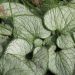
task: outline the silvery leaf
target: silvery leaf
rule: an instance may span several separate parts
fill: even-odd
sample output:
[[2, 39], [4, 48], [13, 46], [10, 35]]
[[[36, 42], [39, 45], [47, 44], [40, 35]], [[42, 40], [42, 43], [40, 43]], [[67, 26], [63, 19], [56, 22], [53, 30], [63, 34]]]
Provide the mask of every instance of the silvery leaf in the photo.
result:
[[32, 15], [32, 14], [27, 7], [22, 5], [22, 4], [17, 3], [13, 3], [12, 1], [12, 3], [8, 2], [4, 3], [3, 2], [0, 6], [4, 9], [1, 10], [5, 10], [3, 12], [3, 17], [4, 15], [6, 16], [10, 16], [14, 15], [12, 16], [25, 15], [25, 14], [28, 15], [28, 14]]
[[21, 58], [22, 58], [32, 50], [32, 45], [31, 45], [26, 41], [22, 39], [16, 39], [12, 41], [8, 46], [5, 53], [8, 54], [12, 54], [16, 56], [21, 56]]
[[75, 45], [73, 40], [71, 36], [69, 35], [71, 34], [66, 34], [68, 35], [62, 35], [57, 38], [57, 45], [62, 49], [73, 48]]
[[[48, 29], [52, 30], [53, 32], [54, 30], [58, 30], [61, 31], [61, 30], [66, 30], [66, 29], [70, 28], [69, 31], [72, 27], [75, 27], [75, 25], [74, 26], [75, 22], [74, 23], [75, 15], [74, 14], [75, 13], [75, 9], [66, 6], [59, 6], [59, 7], [54, 8], [48, 11], [47, 13], [45, 14], [45, 16], [44, 16], [44, 22], [45, 22], [45, 25]], [[69, 26], [71, 26], [69, 27]], [[71, 27], [71, 28], [70, 28]]]
[[5, 54], [0, 63], [1, 69], [0, 69], [3, 75], [11, 75], [9, 74], [14, 75], [34, 75], [34, 73], [32, 69], [27, 65], [25, 61], [21, 61], [19, 58], [14, 55], [10, 54]]
[[49, 68], [50, 70], [58, 75], [72, 75], [74, 67], [75, 59], [75, 49], [73, 48], [61, 50], [60, 52], [55, 52], [56, 48], [56, 46], [51, 46], [49, 50]]
[[0, 35], [4, 35], [8, 36], [12, 34], [12, 29], [9, 25], [5, 24], [4, 26], [4, 24], [0, 24]]
[[34, 42], [32, 41], [36, 38], [45, 38], [49, 36], [50, 34], [50, 32], [44, 29], [43, 25], [42, 24], [42, 20], [39, 18], [35, 16], [17, 16], [19, 17], [15, 17], [14, 20], [14, 36], [19, 38], [23, 38], [30, 42]]
[[46, 71], [48, 62], [48, 52], [46, 48], [44, 47], [36, 47], [33, 54], [33, 61], [36, 65], [37, 66], [40, 68], [41, 68], [45, 71]]

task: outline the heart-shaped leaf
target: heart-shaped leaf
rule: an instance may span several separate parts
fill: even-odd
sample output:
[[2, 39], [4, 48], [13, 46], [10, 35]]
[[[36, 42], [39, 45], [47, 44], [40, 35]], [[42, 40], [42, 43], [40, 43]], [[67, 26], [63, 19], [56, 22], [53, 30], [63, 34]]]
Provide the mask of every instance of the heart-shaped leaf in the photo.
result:
[[[74, 24], [75, 24], [74, 19], [75, 19], [75, 16], [74, 13], [75, 13], [75, 9], [66, 6], [59, 6], [59, 7], [54, 8], [48, 11], [48, 12], [45, 14], [45, 16], [44, 16], [44, 21], [47, 28], [53, 31], [53, 30], [60, 30], [61, 31], [62, 30], [68, 29], [68, 27], [71, 29], [70, 27], [74, 27], [75, 25]], [[69, 26], [71, 26], [69, 27]]]
[[72, 75], [74, 67], [75, 59], [75, 49], [74, 48], [66, 49], [63, 50], [59, 52], [55, 52], [56, 48], [56, 46], [51, 46], [49, 50], [49, 68], [50, 70], [58, 75]]
[[25, 57], [25, 55], [29, 53], [32, 49], [32, 45], [31, 45], [26, 41], [22, 39], [16, 39], [14, 40], [9, 44], [7, 48], [6, 53], [6, 54], [10, 53], [8, 54], [12, 54], [16, 56], [20, 56]]

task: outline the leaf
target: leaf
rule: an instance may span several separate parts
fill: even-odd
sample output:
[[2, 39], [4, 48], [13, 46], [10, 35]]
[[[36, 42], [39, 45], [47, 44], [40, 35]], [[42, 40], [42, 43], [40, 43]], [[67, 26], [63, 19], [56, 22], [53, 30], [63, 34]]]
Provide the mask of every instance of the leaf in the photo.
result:
[[5, 2], [7, 3], [2, 3], [1, 6], [3, 6], [5, 12], [3, 13], [7, 14], [4, 16], [13, 16], [11, 15], [15, 16], [22, 15], [27, 14], [25, 15], [30, 14], [28, 15], [33, 15], [26, 6], [21, 5], [23, 4], [16, 3], [10, 2], [12, 3], [9, 2]]
[[4, 24], [0, 24], [0, 35], [3, 35], [8, 36], [12, 34], [12, 29], [9, 25], [5, 24], [4, 26]]
[[2, 3], [3, 8], [4, 6], [5, 13], [7, 13], [7, 15], [12, 16], [13, 16], [14, 20], [14, 36], [17, 37], [21, 38], [24, 37], [26, 39], [30, 40], [30, 38], [32, 42], [33, 38], [35, 38], [35, 36], [42, 38], [45, 38], [49, 36], [50, 34], [50, 32], [44, 29], [42, 24], [42, 20], [31, 13], [27, 7], [26, 6], [25, 4], [24, 6], [18, 3], [10, 3], [6, 2], [8, 3]]
[[74, 48], [66, 49], [63, 50], [59, 52], [55, 52], [56, 48], [56, 46], [51, 46], [49, 50], [49, 68], [50, 70], [58, 75], [72, 75], [74, 67], [75, 59], [75, 49]]
[[71, 36], [69, 35], [71, 34], [66, 34], [68, 35], [62, 35], [57, 38], [57, 45], [62, 49], [73, 48], [75, 45], [73, 40]]
[[75, 3], [75, 0], [71, 0], [71, 3]]
[[9, 37], [9, 35], [10, 37], [12, 33], [12, 29], [9, 25], [5, 24], [1, 23], [3, 24], [0, 24], [0, 44], [1, 44], [5, 45], [2, 43], [6, 43], [4, 42], [8, 41]]
[[34, 75], [44, 75], [46, 71], [40, 67], [38, 66], [40, 65], [36, 65], [33, 61], [29, 61], [28, 60], [27, 65], [31, 67], [34, 73]]
[[50, 35], [50, 31], [45, 30], [42, 24], [42, 20], [39, 18], [35, 16], [17, 16], [19, 17], [15, 17], [14, 20], [14, 29], [15, 27], [14, 32], [14, 36], [19, 38], [23, 38], [30, 42], [33, 42], [34, 39], [39, 38], [45, 38], [49, 36]]
[[20, 74], [25, 75], [32, 75], [30, 73], [23, 71], [25, 70], [19, 69], [13, 68], [13, 69], [8, 71], [5, 75], [11, 75], [9, 74], [14, 75], [22, 75]]
[[43, 43], [44, 42], [40, 39], [35, 39], [34, 42], [35, 47], [41, 47]]
[[41, 68], [45, 71], [46, 71], [48, 62], [48, 52], [46, 48], [44, 47], [36, 47], [33, 54], [33, 62], [35, 63], [37, 67]]
[[[31, 61], [24, 60], [20, 60], [20, 58], [15, 56], [13, 53], [13, 55], [11, 54], [5, 54], [0, 63], [0, 70], [3, 75], [11, 75], [9, 74], [14, 75], [20, 75], [18, 74], [23, 75], [43, 75], [44, 74], [44, 70], [40, 68]], [[13, 63], [13, 61], [14, 61], [14, 62]]]
[[26, 41], [22, 39], [16, 39], [12, 41], [8, 46], [6, 50], [6, 54], [12, 54], [18, 57], [22, 57], [21, 58], [25, 57], [25, 55], [29, 53], [32, 49], [32, 45], [31, 45]]
[[27, 61], [22, 61], [14, 55], [9, 54], [5, 54], [4, 57], [3, 57], [1, 62], [3, 63], [0, 64], [2, 67], [2, 71], [3, 75], [11, 75], [9, 74], [14, 75], [34, 75], [34, 73], [30, 67], [25, 63]]
[[[60, 7], [56, 7], [56, 8], [54, 8], [48, 11], [45, 15], [44, 17], [45, 26], [49, 29], [53, 31], [55, 30], [58, 30], [60, 31], [65, 29], [67, 29], [67, 26], [69, 26], [70, 25], [70, 27], [74, 27], [75, 25], [74, 24], [75, 24], [74, 19], [75, 18], [75, 15], [74, 15], [75, 10], [74, 9], [66, 6], [60, 6]], [[72, 24], [71, 21], [73, 21]], [[71, 26], [71, 25], [73, 25]]]

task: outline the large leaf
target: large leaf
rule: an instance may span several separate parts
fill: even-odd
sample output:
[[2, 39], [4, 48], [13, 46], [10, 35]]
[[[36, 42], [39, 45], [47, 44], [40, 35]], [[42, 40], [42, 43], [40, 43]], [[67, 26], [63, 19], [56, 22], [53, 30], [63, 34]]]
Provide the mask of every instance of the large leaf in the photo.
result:
[[50, 34], [50, 32], [44, 29], [42, 24], [42, 20], [39, 18], [35, 16], [17, 16], [19, 17], [15, 17], [14, 20], [14, 29], [15, 27], [14, 32], [14, 36], [18, 37], [19, 38], [23, 38], [27, 40], [28, 41], [32, 41], [36, 38], [45, 38], [49, 36]]
[[[74, 13], [75, 13], [75, 9], [69, 7], [66, 7], [66, 6], [59, 6], [59, 7], [57, 7], [50, 10], [45, 14], [45, 16], [44, 16], [44, 21], [47, 28], [53, 31], [53, 30], [60, 30], [61, 31], [62, 29], [64, 30], [69, 28], [71, 29], [72, 27], [74, 27], [75, 25], [74, 24], [75, 24], [74, 19], [75, 19], [75, 16]], [[69, 27], [70, 26], [70, 27]], [[71, 27], [71, 28], [70, 27]]]
[[73, 69], [74, 69], [75, 57], [75, 49], [74, 48], [66, 49], [65, 51], [65, 49], [59, 52], [55, 52], [56, 48], [56, 46], [51, 46], [49, 50], [49, 68], [50, 70], [58, 75], [72, 75]]

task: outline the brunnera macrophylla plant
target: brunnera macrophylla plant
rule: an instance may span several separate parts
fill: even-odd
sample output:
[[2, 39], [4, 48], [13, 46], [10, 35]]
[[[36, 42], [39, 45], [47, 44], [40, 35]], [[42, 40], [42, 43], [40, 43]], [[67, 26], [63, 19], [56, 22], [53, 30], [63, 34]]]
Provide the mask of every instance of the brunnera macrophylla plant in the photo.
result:
[[[7, 3], [2, 3], [0, 6], [1, 7], [3, 8], [0, 13], [1, 20], [0, 25], [0, 74], [3, 75], [45, 75], [45, 74], [48, 69], [52, 72], [57, 75], [74, 75], [75, 57], [75, 9], [73, 8], [74, 4], [63, 5], [59, 5], [53, 8], [48, 10], [43, 17], [43, 22], [42, 19], [32, 13], [26, 5], [23, 5], [19, 3], [9, 2], [5, 2]], [[10, 18], [12, 21], [11, 25], [9, 21]], [[12, 37], [11, 37], [13, 34], [13, 39], [11, 40]], [[44, 22], [44, 26], [43, 24]], [[7, 21], [9, 22], [6, 22]]]

